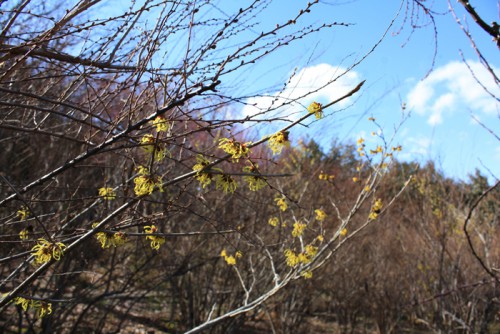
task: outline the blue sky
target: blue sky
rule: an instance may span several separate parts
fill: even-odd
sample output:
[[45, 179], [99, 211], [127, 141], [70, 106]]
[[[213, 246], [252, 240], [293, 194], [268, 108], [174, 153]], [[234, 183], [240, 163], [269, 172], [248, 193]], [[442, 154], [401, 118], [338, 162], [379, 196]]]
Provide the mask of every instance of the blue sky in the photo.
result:
[[[332, 141], [354, 142], [360, 137], [364, 137], [368, 144], [375, 144], [376, 137], [370, 135], [378, 129], [367, 118], [374, 117], [383, 129], [385, 137], [391, 137], [397, 127], [395, 143], [404, 146], [399, 159], [424, 163], [431, 160], [449, 177], [464, 180], [478, 168], [492, 181], [500, 177], [500, 142], [477, 121], [488, 127], [496, 136], [500, 136], [500, 103], [477, 84], [467, 65], [486, 88], [498, 98], [500, 89], [480, 63], [476, 54], [448, 8], [452, 4], [458, 18], [469, 28], [479, 48], [499, 75], [500, 69], [499, 51], [489, 36], [476, 25], [455, 0], [443, 1], [424, 1], [425, 4], [434, 3], [437, 40], [430, 20], [421, 11], [413, 23], [422, 27], [412, 30], [410, 26], [412, 15], [406, 12], [406, 2], [395, 1], [351, 0], [321, 0], [287, 32], [312, 24], [339, 22], [351, 24], [327, 29], [292, 44], [233, 74], [222, 78], [224, 92], [233, 96], [256, 96], [245, 101], [265, 110], [285, 82], [295, 73], [282, 97], [294, 98], [319, 87], [340, 74], [367, 54], [387, 31], [385, 38], [367, 58], [332, 84], [296, 104], [280, 110], [281, 115], [293, 118], [304, 111], [302, 106], [315, 100], [321, 103], [328, 103], [355, 87], [361, 80], [367, 80], [360, 93], [327, 111], [324, 120], [310, 124], [309, 128], [299, 127], [292, 130], [292, 138], [305, 137], [313, 138], [327, 150]], [[232, 39], [217, 48], [223, 56], [241, 41], [259, 36], [260, 32], [286, 22], [306, 6], [307, 0], [274, 0], [255, 17], [256, 25], [243, 31], [239, 39]], [[207, 5], [199, 15], [203, 19], [218, 17], [225, 18], [253, 2], [249, 0], [218, 0], [214, 6]], [[494, 0], [473, 0], [474, 6], [487, 22], [498, 21], [499, 4]], [[185, 54], [183, 38], [179, 33], [179, 43], [170, 43], [160, 62], [176, 64]], [[202, 44], [213, 32], [202, 26], [192, 37]], [[255, 114], [257, 109], [236, 104], [233, 111], [240, 114]], [[124, 9], [127, 7], [103, 7], [102, 14]], [[410, 115], [401, 126], [403, 103]], [[154, 24], [146, 18], [144, 26]], [[260, 129], [269, 133], [273, 129]]]
[[[331, 116], [311, 125], [306, 133], [327, 148], [335, 137], [343, 141], [354, 141], [362, 135], [368, 142], [372, 139], [370, 133], [377, 130], [367, 118], [372, 116], [381, 124], [386, 136], [391, 136], [402, 118], [401, 105], [405, 103], [410, 116], [398, 129], [396, 141], [405, 148], [399, 159], [424, 163], [430, 159], [449, 177], [465, 180], [477, 167], [492, 180], [500, 177], [500, 142], [479, 124], [478, 120], [499, 136], [500, 130], [500, 104], [476, 83], [463, 59], [478, 78], [496, 97], [500, 97], [500, 89], [480, 63], [469, 42], [448, 10], [448, 3], [444, 1], [435, 10], [440, 13], [435, 15], [437, 34], [437, 54], [433, 65], [433, 56], [435, 51], [434, 28], [430, 24], [414, 31], [406, 24], [401, 28], [405, 13], [403, 8], [385, 39], [370, 56], [338, 81], [303, 101], [304, 106], [314, 100], [326, 103], [352, 88], [362, 80], [367, 80], [362, 93], [328, 112]], [[354, 24], [348, 27], [335, 27], [296, 44], [263, 60], [255, 67], [234, 79], [234, 87], [239, 87], [241, 94], [257, 92], [268, 97], [255, 98], [249, 101], [265, 108], [278, 89], [297, 67], [296, 74], [284, 95], [292, 98], [329, 80], [366, 54], [381, 37], [399, 10], [399, 1], [354, 0], [350, 1], [320, 1], [306, 18], [305, 23], [342, 22]], [[498, 50], [488, 35], [476, 27], [474, 23], [454, 1], [450, 1], [463, 23], [468, 25], [479, 47], [494, 68], [500, 73]], [[307, 2], [275, 0], [259, 20], [263, 27], [275, 24], [297, 12]], [[486, 22], [499, 21], [497, 4], [492, 0], [475, 0], [476, 11], [483, 14]], [[417, 23], [424, 25], [431, 22], [422, 15]], [[242, 113], [251, 114], [256, 111], [247, 106]], [[295, 130], [294, 136], [306, 135], [300, 130]]]

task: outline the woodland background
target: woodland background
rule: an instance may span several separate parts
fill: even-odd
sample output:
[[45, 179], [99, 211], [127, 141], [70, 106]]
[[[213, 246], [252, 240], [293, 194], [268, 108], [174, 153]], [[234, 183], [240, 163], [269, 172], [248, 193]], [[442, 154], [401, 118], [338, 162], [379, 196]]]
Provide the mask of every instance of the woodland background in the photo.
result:
[[[313, 131], [308, 138], [294, 138], [294, 129], [314, 119], [319, 123], [330, 106], [300, 108], [290, 100], [249, 118], [234, 118], [233, 103], [243, 103], [247, 97], [225, 95], [224, 77], [259, 62], [260, 58], [322, 29], [334, 29], [339, 23], [293, 28], [317, 3], [304, 3], [304, 11], [255, 37], [227, 48], [221, 47], [253, 25], [267, 2], [253, 1], [223, 19], [196, 17], [211, 1], [146, 1], [106, 20], [94, 19], [91, 8], [100, 1], [74, 1], [71, 8], [56, 2], [44, 4], [27, 0], [2, 4], [0, 52], [0, 326], [4, 333], [142, 333], [146, 332], [277, 333], [419, 333], [500, 333], [500, 265], [499, 186], [477, 170], [465, 181], [449, 179], [432, 163], [398, 162], [397, 153], [405, 149], [372, 119], [377, 145], [335, 141], [329, 151], [322, 150]], [[178, 46], [185, 54], [173, 64], [160, 46], [177, 40], [178, 33], [193, 39]], [[285, 128], [256, 140], [254, 130], [284, 120]], [[405, 1], [408, 15], [431, 13], [425, 2]], [[155, 23], [149, 30], [139, 29], [140, 17], [147, 12], [155, 13]], [[289, 106], [303, 118], [274, 117], [273, 111]], [[47, 241], [48, 259], [39, 262], [40, 239]], [[145, 193], [138, 193], [137, 186], [142, 175], [151, 184]], [[202, 41], [195, 41], [195, 30], [208, 31]], [[364, 88], [361, 83], [348, 93], [354, 95]], [[59, 260], [53, 250], [61, 249]]]

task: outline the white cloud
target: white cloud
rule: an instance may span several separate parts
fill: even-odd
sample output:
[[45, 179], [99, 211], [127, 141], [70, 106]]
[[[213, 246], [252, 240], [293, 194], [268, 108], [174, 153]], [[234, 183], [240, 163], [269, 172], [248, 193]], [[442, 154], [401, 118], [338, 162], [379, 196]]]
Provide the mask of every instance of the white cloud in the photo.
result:
[[[429, 124], [434, 125], [442, 123], [445, 116], [458, 112], [464, 111], [487, 115], [496, 115], [500, 109], [500, 104], [477, 82], [474, 76], [492, 93], [496, 96], [500, 96], [500, 88], [494, 81], [490, 73], [479, 62], [473, 61], [468, 61], [469, 69], [465, 63], [454, 61], [436, 69], [426, 78], [418, 83], [409, 93], [407, 97], [409, 108], [419, 114], [427, 116]], [[500, 68], [493, 68], [496, 73], [500, 73]], [[471, 69], [474, 75], [471, 74]]]
[[[300, 104], [307, 106], [314, 101], [325, 104], [340, 97], [348, 92], [356, 86], [361, 80], [357, 72], [351, 70], [339, 78], [337, 77], [344, 73], [346, 69], [326, 64], [321, 64], [313, 66], [306, 67], [298, 71], [292, 78], [283, 92], [270, 92], [261, 96], [253, 97], [247, 100], [247, 105], [243, 108], [242, 112], [244, 116], [251, 116], [271, 110], [280, 110], [277, 112], [271, 112], [273, 116], [278, 115], [290, 119], [294, 119], [293, 115], [303, 114], [303, 108]], [[339, 106], [345, 106], [349, 99], [339, 102]], [[286, 104], [293, 108], [285, 107], [281, 109], [278, 108]]]

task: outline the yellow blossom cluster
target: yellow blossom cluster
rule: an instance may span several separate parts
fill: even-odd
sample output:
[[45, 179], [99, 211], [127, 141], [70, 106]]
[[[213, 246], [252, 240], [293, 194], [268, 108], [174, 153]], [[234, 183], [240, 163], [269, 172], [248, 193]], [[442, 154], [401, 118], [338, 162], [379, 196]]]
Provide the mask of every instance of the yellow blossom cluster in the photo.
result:
[[29, 237], [30, 229], [30, 227], [26, 228], [25, 228], [19, 232], [19, 238], [24, 241], [25, 239], [26, 241]]
[[23, 206], [17, 211], [17, 216], [21, 221], [25, 220], [29, 217], [30, 213], [29, 209], [27, 207]]
[[321, 180], [329, 181], [333, 181], [335, 177], [334, 175], [330, 175], [322, 171], [321, 171], [318, 178]]
[[221, 175], [217, 175], [216, 182], [216, 189], [222, 188], [221, 189], [226, 193], [234, 193], [237, 187], [237, 183], [236, 182], [232, 176], [228, 174], [219, 174]]
[[153, 126], [156, 126], [156, 131], [159, 132], [167, 132], [170, 126], [169, 122], [162, 116], [157, 116], [153, 121]]
[[150, 234], [146, 236], [146, 239], [151, 241], [150, 246], [151, 244], [151, 248], [155, 250], [159, 250], [161, 246], [161, 245], [165, 243], [165, 238], [160, 236], [154, 235], [152, 235], [159, 231], [155, 225], [150, 225], [152, 226], [144, 226], [144, 229], [145, 233]]
[[98, 190], [99, 192], [99, 196], [103, 198], [105, 200], [113, 200], [116, 198], [116, 194], [112, 187], [103, 187]]
[[[213, 175], [204, 171], [203, 170], [211, 163], [206, 158], [199, 154], [196, 158], [196, 162], [198, 162], [193, 166], [192, 170], [197, 172], [196, 177], [196, 178], [201, 184], [203, 188], [204, 188], [209, 185], [212, 181]], [[223, 172], [219, 169], [213, 169], [219, 171]]]
[[50, 303], [39, 300], [30, 299], [22, 297], [17, 297], [13, 300], [15, 305], [20, 305], [25, 312], [29, 309], [27, 308], [32, 308], [36, 310], [37, 317], [41, 318], [52, 313], [52, 304]]
[[268, 220], [268, 224], [274, 227], [277, 227], [279, 223], [279, 218], [275, 217], [273, 217]]
[[357, 150], [360, 156], [364, 156], [365, 155], [364, 151], [365, 147], [364, 140], [363, 138], [359, 138], [357, 141], [357, 146], [358, 146]]
[[110, 233], [108, 232], [99, 232], [96, 234], [96, 238], [101, 244], [102, 249], [109, 248], [112, 246], [115, 247], [122, 245], [127, 242], [127, 237], [125, 233], [119, 232]]
[[402, 151], [402, 147], [403, 146], [399, 145], [395, 147], [392, 147], [392, 151], [400, 152]]
[[154, 158], [155, 161], [159, 162], [163, 160], [169, 152], [168, 151], [163, 143], [157, 142], [153, 135], [150, 134], [146, 134], [141, 138], [140, 142], [142, 146], [142, 148], [146, 153], [153, 154]]
[[275, 201], [277, 206], [279, 207], [281, 211], [286, 211], [288, 207], [285, 196], [280, 196], [282, 197], [277, 197], [273, 200]]
[[[273, 217], [268, 220], [268, 224], [274, 227], [278, 227], [276, 226], [280, 225], [280, 219], [277, 217]], [[282, 222], [281, 225], [281, 227], [286, 227], [287, 225], [287, 223], [286, 222]]]
[[305, 279], [309, 279], [313, 277], [313, 275], [312, 271], [308, 270], [309, 271], [303, 271], [305, 272], [301, 273], [301, 276], [305, 278]]
[[379, 213], [380, 213], [383, 206], [381, 199], [377, 199], [373, 205], [372, 206], [370, 211], [369, 218], [371, 220], [373, 220], [377, 218]]
[[311, 245], [307, 245], [304, 250], [303, 252], [297, 253], [290, 249], [285, 249], [284, 253], [286, 260], [286, 264], [291, 267], [295, 267], [300, 264], [306, 264], [311, 262], [316, 255], [318, 251], [318, 247]]
[[320, 209], [316, 209], [315, 212], [316, 216], [316, 220], [320, 221], [324, 221], [326, 219], [327, 215], [324, 211]]
[[[302, 252], [297, 252], [291, 249], [287, 249], [284, 251], [285, 259], [287, 266], [294, 268], [300, 265], [304, 265], [310, 263], [315, 257], [318, 253], [319, 247], [313, 245], [317, 240], [320, 244], [324, 241], [324, 237], [322, 235], [318, 235], [311, 244], [307, 244], [303, 249]], [[307, 279], [311, 278], [313, 276], [312, 271], [309, 270], [301, 272], [301, 276]], [[307, 225], [296, 223], [294, 226], [294, 230], [300, 230], [301, 235], [306, 226]]]
[[59, 261], [67, 247], [63, 243], [59, 242], [55, 242], [53, 243], [46, 240], [47, 239], [40, 238], [35, 246], [31, 250], [37, 264], [41, 264], [49, 262], [52, 259]]
[[250, 166], [243, 167], [243, 171], [248, 173], [255, 174], [253, 175], [244, 176], [243, 179], [248, 183], [250, 191], [257, 191], [261, 189], [267, 185], [266, 179], [262, 176], [260, 176], [260, 172], [258, 168], [258, 165], [252, 163]]
[[293, 226], [292, 235], [294, 237], [298, 237], [302, 235], [307, 226], [305, 223], [296, 222]]
[[158, 176], [154, 176], [150, 175], [148, 167], [140, 166], [137, 168], [139, 176], [134, 179], [135, 186], [134, 191], [137, 196], [142, 196], [150, 194], [153, 192], [156, 186], [160, 192], [163, 192], [162, 183], [162, 177]]
[[227, 264], [231, 266], [236, 264], [236, 259], [242, 258], [243, 254], [241, 251], [235, 251], [237, 252], [233, 255], [228, 254], [226, 250], [224, 249], [223, 249], [220, 254], [221, 257], [223, 257]]
[[370, 154], [375, 154], [382, 153], [383, 151], [383, 150], [382, 146], [378, 145], [375, 150], [370, 149]]
[[226, 138], [221, 138], [219, 141], [219, 148], [223, 150], [225, 152], [231, 155], [232, 159], [237, 162], [239, 158], [243, 158], [248, 156], [249, 152], [250, 152], [248, 146], [252, 143], [250, 142], [244, 143], [240, 143], [234, 140]]
[[308, 109], [309, 113], [314, 113], [316, 119], [321, 119], [323, 116], [322, 104], [316, 102], [312, 102], [307, 109]]
[[287, 131], [281, 131], [276, 133], [271, 136], [268, 142], [268, 144], [272, 151], [274, 155], [279, 154], [281, 153], [283, 148], [285, 147], [289, 147], [290, 145], [289, 137], [289, 132]]

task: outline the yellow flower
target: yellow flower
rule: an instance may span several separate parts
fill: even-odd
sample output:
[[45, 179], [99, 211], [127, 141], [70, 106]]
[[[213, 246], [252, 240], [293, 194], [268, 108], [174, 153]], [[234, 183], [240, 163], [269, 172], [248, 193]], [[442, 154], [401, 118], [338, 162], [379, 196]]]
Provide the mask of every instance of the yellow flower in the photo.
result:
[[295, 252], [289, 249], [284, 250], [284, 254], [286, 258], [286, 262], [288, 266], [293, 267], [297, 266], [300, 262], [299, 257]]
[[170, 125], [168, 121], [162, 116], [157, 116], [153, 121], [153, 125], [156, 126], [156, 131], [159, 132], [167, 132], [169, 128]]
[[371, 150], [370, 148], [370, 152], [371, 154], [375, 154], [382, 153], [383, 152], [383, 148], [379, 145], [375, 150]]
[[252, 175], [244, 176], [243, 179], [248, 183], [250, 191], [257, 191], [261, 189], [267, 185], [266, 178], [261, 176], [260, 177], [260, 172], [258, 168], [258, 165], [254, 164], [252, 164], [252, 165], [244, 167], [242, 171], [249, 173], [256, 174], [258, 175]]
[[363, 139], [362, 137], [357, 140], [357, 145], [360, 146], [364, 146], [364, 137]]
[[25, 220], [29, 217], [30, 213], [29, 209], [27, 207], [23, 206], [17, 211], [17, 216], [21, 221]]
[[277, 217], [273, 217], [269, 219], [268, 224], [274, 227], [278, 226], [279, 220]]
[[30, 300], [22, 297], [16, 297], [14, 300], [14, 304], [17, 305], [21, 305], [21, 306], [24, 311], [28, 311], [27, 310], [30, 305]]
[[240, 159], [238, 158], [247, 157], [250, 151], [249, 151], [248, 147], [251, 143], [252, 142], [248, 142], [243, 144], [231, 139], [225, 138], [221, 138], [219, 141], [219, 147], [227, 153], [231, 155], [233, 160], [237, 162]]
[[307, 109], [308, 109], [309, 113], [314, 113], [316, 119], [321, 119], [323, 116], [322, 104], [316, 102], [312, 102]]
[[111, 246], [109, 240], [109, 234], [105, 232], [99, 232], [97, 233], [96, 234], [96, 239], [101, 243], [101, 247], [104, 248], [108, 248]]
[[381, 199], [377, 199], [373, 205], [370, 211], [369, 218], [371, 220], [373, 220], [377, 218], [379, 213], [380, 213], [383, 206], [382, 201]]
[[100, 242], [103, 249], [111, 247], [111, 246], [116, 247], [121, 245], [127, 242], [127, 238], [125, 233], [119, 232], [112, 233], [106, 232], [98, 232], [96, 235], [96, 239]]
[[216, 189], [222, 188], [221, 189], [226, 193], [230, 192], [233, 194], [237, 186], [236, 182], [232, 176], [228, 174], [219, 174], [216, 179]]
[[292, 236], [294, 237], [298, 237], [302, 235], [304, 231], [307, 226], [307, 225], [303, 223], [295, 222], [293, 226]]
[[162, 177], [158, 176], [154, 177], [149, 174], [149, 168], [142, 166], [140, 166], [137, 168], [139, 176], [138, 175], [134, 180], [135, 185], [134, 190], [136, 196], [142, 196], [154, 193], [153, 192], [156, 186], [160, 192], [163, 192], [162, 183]]
[[127, 238], [126, 234], [121, 232], [115, 232], [113, 235], [113, 242], [115, 247], [118, 246], [119, 246], [127, 242], [128, 239]]
[[327, 180], [328, 178], [328, 174], [327, 174], [322, 171], [321, 171], [318, 178], [321, 180]]
[[52, 313], [52, 304], [47, 302], [41, 301], [40, 300], [28, 299], [21, 297], [16, 297], [14, 300], [14, 304], [18, 305], [22, 305], [21, 306], [24, 311], [27, 311], [30, 307], [35, 309], [37, 317], [42, 318], [46, 315], [48, 315]]
[[140, 141], [142, 149], [147, 152], [150, 153], [152, 153], [154, 149], [154, 146], [155, 140], [154, 136], [150, 134], [147, 134], [143, 136]]
[[345, 227], [344, 229], [342, 229], [339, 233], [340, 236], [345, 237], [347, 235], [348, 231]]
[[19, 233], [19, 238], [22, 240], [27, 240], [29, 237], [29, 230], [26, 228], [22, 230]]
[[273, 152], [274, 155], [279, 154], [280, 154], [283, 148], [284, 147], [288, 147], [290, 146], [289, 137], [288, 139], [289, 132], [287, 131], [282, 131], [272, 135], [269, 140], [268, 143], [269, 146]]
[[403, 146], [399, 145], [396, 147], [392, 147], [392, 150], [395, 151], [399, 152], [402, 151], [402, 147]]
[[312, 256], [306, 253], [299, 253], [298, 256], [299, 262], [303, 264], [307, 264], [311, 262], [314, 256]]
[[237, 251], [234, 256], [232, 255], [228, 255], [227, 251], [224, 248], [221, 252], [221, 257], [223, 257], [227, 264], [231, 266], [236, 264], [236, 260], [237, 258], [241, 258], [243, 255], [244, 254], [240, 251]]
[[277, 206], [279, 207], [281, 211], [286, 211], [286, 210], [288, 207], [285, 196], [281, 196], [283, 197], [277, 197], [273, 200], [275, 201]]
[[333, 181], [335, 177], [334, 175], [328, 175], [328, 174], [323, 172], [322, 170], [320, 174], [319, 173], [319, 178], [320, 180], [324, 180]]
[[116, 198], [116, 194], [112, 187], [103, 188], [105, 187], [99, 189], [99, 196], [103, 198], [105, 200], [113, 200]]
[[320, 242], [323, 242], [324, 240], [324, 236], [320, 235], [318, 235], [316, 239]]
[[48, 263], [52, 259], [59, 261], [64, 252], [66, 247], [62, 242], [52, 243], [46, 240], [47, 239], [40, 238], [37, 245], [32, 248], [32, 254], [35, 258], [35, 262], [38, 264]]
[[37, 309], [37, 315], [39, 318], [43, 318], [46, 315], [50, 315], [52, 312], [52, 304], [41, 301], [37, 301], [37, 303], [32, 306]]
[[[134, 181], [135, 184], [134, 191], [137, 196], [142, 196], [150, 194], [152, 194], [154, 190], [155, 184], [156, 186], [155, 181], [151, 178], [147, 176], [142, 175], [135, 178]], [[161, 184], [160, 182], [159, 187], [160, 191], [162, 191]], [[160, 181], [161, 183], [161, 179], [160, 177]]]
[[158, 162], [162, 161], [168, 153], [169, 154], [168, 150], [166, 149], [163, 143], [157, 142], [155, 138], [151, 134], [147, 134], [142, 137], [140, 142], [142, 146], [142, 148], [146, 153], [153, 154], [154, 156], [154, 160]]
[[355, 183], [359, 181], [359, 178], [355, 177], [352, 178], [353, 182], [355, 182]]
[[313, 277], [313, 275], [312, 271], [306, 271], [301, 274], [305, 279], [309, 279]]
[[311, 245], [307, 245], [304, 253], [298, 253], [298, 254], [293, 251], [289, 249], [285, 249], [284, 253], [286, 260], [287, 265], [291, 267], [295, 267], [300, 264], [306, 264], [311, 262], [316, 254], [317, 254], [318, 248]]
[[234, 265], [236, 264], [236, 260], [232, 255], [230, 256], [225, 257], [225, 261], [226, 261], [228, 265]]
[[[150, 244], [152, 249], [159, 250], [160, 246], [165, 243], [165, 238], [159, 236], [153, 235], [150, 235], [146, 236], [146, 240], [151, 240], [151, 244]], [[150, 225], [152, 226], [144, 226], [144, 229], [145, 233], [149, 234], [153, 234], [157, 232], [158, 230], [156, 226], [154, 225]]]
[[317, 254], [318, 250], [318, 247], [311, 245], [307, 245], [305, 248], [305, 253], [309, 258], [313, 258]]
[[327, 215], [324, 211], [320, 209], [316, 209], [315, 211], [316, 215], [316, 220], [320, 221], [324, 221], [322, 220], [326, 219]]
[[[194, 165], [192, 169], [197, 172], [197, 173], [195, 177], [201, 184], [203, 189], [207, 186], [212, 182], [213, 176], [212, 174], [207, 172], [203, 171], [210, 163], [206, 158], [199, 154], [196, 158], [197, 163]], [[217, 168], [212, 169], [212, 170], [220, 172], [222, 172], [222, 170]]]

